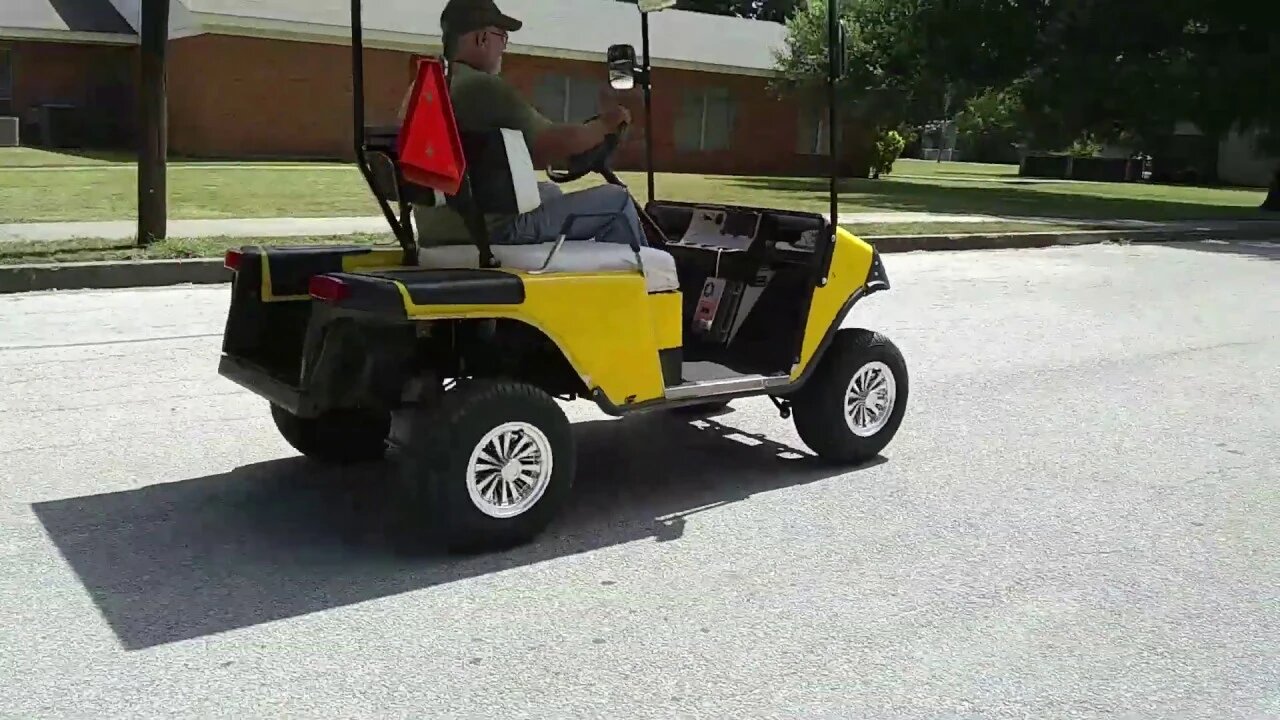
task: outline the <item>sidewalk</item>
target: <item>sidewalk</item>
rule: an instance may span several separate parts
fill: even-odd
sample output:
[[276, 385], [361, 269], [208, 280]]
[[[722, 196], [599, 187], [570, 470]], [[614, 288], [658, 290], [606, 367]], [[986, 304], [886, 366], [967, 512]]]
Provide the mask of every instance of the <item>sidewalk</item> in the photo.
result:
[[[1093, 220], [1072, 218], [1015, 217], [907, 212], [873, 212], [869, 213], [844, 213], [839, 216], [840, 224], [845, 226], [899, 224], [972, 225], [1001, 223], [1040, 224], [1088, 229], [1206, 231], [1273, 226], [1280, 228], [1280, 220], [1220, 220], [1159, 222], [1132, 220]], [[170, 238], [335, 236], [353, 234], [383, 234], [391, 232], [382, 216], [366, 217], [169, 220], [167, 230]], [[136, 221], [101, 221], [97, 222], [71, 222], [0, 224], [0, 242], [47, 242], [80, 239], [97, 239], [131, 241], [136, 237]]]

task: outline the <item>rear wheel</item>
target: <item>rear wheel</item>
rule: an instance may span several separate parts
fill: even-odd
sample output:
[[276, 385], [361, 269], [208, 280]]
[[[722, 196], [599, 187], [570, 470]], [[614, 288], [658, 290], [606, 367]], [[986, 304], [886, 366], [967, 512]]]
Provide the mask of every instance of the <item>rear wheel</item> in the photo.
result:
[[872, 459], [888, 445], [900, 426], [908, 400], [908, 374], [905, 362], [898, 348], [883, 335], [860, 329], [840, 330], [822, 358], [816, 372], [792, 401], [796, 427], [801, 439], [823, 459], [843, 463], [860, 463]]
[[390, 425], [390, 414], [356, 410], [334, 410], [314, 418], [302, 418], [273, 403], [272, 416], [280, 433], [291, 446], [307, 457], [320, 462], [336, 464], [346, 464], [375, 461], [385, 456]]
[[427, 541], [463, 553], [507, 548], [530, 541], [547, 527], [569, 496], [575, 472], [576, 458], [570, 423], [561, 408], [543, 391], [525, 383], [487, 380], [467, 383], [447, 393], [438, 406], [408, 410], [398, 414], [393, 425], [393, 441], [403, 449], [398, 478], [403, 495], [401, 529], [414, 539]]

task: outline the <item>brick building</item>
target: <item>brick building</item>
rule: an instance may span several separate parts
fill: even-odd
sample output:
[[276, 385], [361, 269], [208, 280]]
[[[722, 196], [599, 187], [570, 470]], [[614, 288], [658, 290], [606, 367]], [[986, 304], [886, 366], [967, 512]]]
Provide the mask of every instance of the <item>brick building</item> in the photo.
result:
[[[269, 157], [350, 158], [350, 99], [349, 4], [343, 0], [172, 0], [168, 76], [170, 149], [176, 155], [234, 158]], [[655, 157], [658, 170], [714, 173], [805, 174], [820, 170], [826, 131], [819, 112], [770, 91], [774, 49], [782, 46], [785, 32], [779, 24], [668, 10], [650, 17], [653, 29]], [[140, 0], [3, 0], [0, 4], [0, 59], [0, 104], [8, 73], [13, 113], [25, 113], [43, 103], [74, 105], [85, 122], [129, 129], [133, 94], [130, 71], [135, 65]], [[502, 0], [503, 11], [525, 21], [524, 29], [512, 36], [503, 74], [553, 120], [578, 121], [594, 113], [597, 90], [605, 81], [604, 52], [611, 43], [640, 44], [639, 15], [634, 5], [610, 0]], [[441, 0], [365, 0], [366, 84], [369, 123], [391, 123], [409, 78], [414, 55], [439, 53]], [[639, 96], [632, 102], [636, 125], [618, 160], [619, 167], [637, 167], [642, 163], [643, 133]]]
[[127, 145], [133, 129], [137, 38], [133, 29], [108, 1], [88, 2], [61, 0], [0, 0], [0, 117], [18, 117], [21, 139], [27, 144]]

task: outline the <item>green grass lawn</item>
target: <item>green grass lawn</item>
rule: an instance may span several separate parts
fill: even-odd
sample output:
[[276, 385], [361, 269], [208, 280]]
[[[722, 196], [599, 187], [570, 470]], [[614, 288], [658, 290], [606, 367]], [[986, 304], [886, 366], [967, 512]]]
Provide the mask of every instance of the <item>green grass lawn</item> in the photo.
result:
[[[841, 213], [902, 211], [999, 215], [1016, 222], [1021, 218], [1054, 217], [1083, 220], [1098, 219], [1166, 220], [1275, 217], [1255, 210], [1266, 195], [1263, 190], [1148, 185], [1136, 183], [1034, 182], [1019, 180], [1014, 166], [899, 160], [894, 173], [880, 180], [852, 179], [841, 182]], [[378, 210], [356, 168], [346, 164], [219, 164], [173, 162], [168, 179], [170, 215], [173, 219], [302, 216], [377, 216]], [[131, 219], [136, 213], [136, 170], [131, 164], [113, 163], [109, 158], [69, 156], [37, 151], [0, 149], [0, 223], [22, 222]], [[827, 181], [820, 178], [774, 178], [661, 174], [658, 179], [658, 196], [679, 200], [820, 211], [827, 207]], [[643, 200], [645, 184], [641, 173], [620, 173]], [[57, 167], [56, 158], [63, 158], [65, 166]]]
[[[361, 234], [342, 236], [319, 236], [272, 238], [237, 238], [167, 239], [143, 248], [126, 241], [84, 239], [51, 242], [39, 241], [0, 241], [0, 265], [39, 264], [73, 262], [212, 258], [222, 257], [228, 249], [249, 245], [276, 245], [354, 244], [396, 247], [395, 238], [389, 234]], [[876, 236], [936, 234], [939, 228], [932, 224], [877, 224], [848, 229], [874, 242]], [[954, 232], [1048, 231], [1053, 227], [1013, 223], [967, 226]]]
[[[170, 217], [176, 219], [304, 216], [308, 217], [376, 215], [380, 212], [357, 170], [348, 166], [292, 167], [244, 165], [172, 166], [167, 177]], [[131, 219], [136, 216], [136, 169], [131, 166], [103, 167], [83, 166], [65, 169], [14, 169], [0, 171], [0, 223]]]
[[[11, 169], [103, 168], [131, 169], [137, 160], [131, 152], [107, 150], [59, 151], [28, 147], [15, 148], [0, 148], [0, 170]], [[230, 166], [248, 164], [263, 167], [295, 166], [318, 167], [342, 167], [341, 163], [321, 161], [248, 161], [239, 163], [220, 160], [171, 156], [168, 161], [169, 167], [208, 166]]]
[[964, 162], [941, 162], [909, 158], [901, 158], [895, 162], [892, 174], [898, 176], [921, 176], [951, 178], [968, 178], [973, 177], [983, 179], [1016, 178], [1018, 174], [1018, 165]]
[[128, 153], [117, 151], [75, 151], [57, 152], [35, 148], [22, 147], [18, 148], [0, 148], [0, 168], [80, 167], [99, 167], [116, 165], [127, 162], [132, 162], [133, 158]]
[[0, 241], [0, 265], [35, 264], [74, 262], [208, 258], [222, 257], [228, 249], [251, 245], [274, 245], [357, 244], [397, 246], [394, 237], [389, 234], [383, 235], [316, 236], [281, 238], [237, 238], [167, 239], [143, 248], [121, 241], [83, 239], [51, 242]]
[[1005, 233], [1050, 232], [1099, 229], [1103, 228], [1085, 223], [1081, 224], [1014, 222], [976, 223], [860, 223], [844, 226], [851, 232], [860, 237], [867, 239], [889, 236], [922, 235], [995, 234]]

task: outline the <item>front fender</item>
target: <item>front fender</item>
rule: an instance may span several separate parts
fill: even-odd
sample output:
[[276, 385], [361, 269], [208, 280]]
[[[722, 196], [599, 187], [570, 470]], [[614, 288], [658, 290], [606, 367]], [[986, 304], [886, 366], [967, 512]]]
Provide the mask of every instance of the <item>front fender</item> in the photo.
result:
[[792, 387], [801, 387], [816, 368], [845, 320], [856, 304], [869, 295], [890, 289], [890, 283], [879, 252], [871, 245], [840, 227], [836, 235], [827, 282], [823, 285], [815, 288], [812, 296], [799, 358], [791, 370]]

